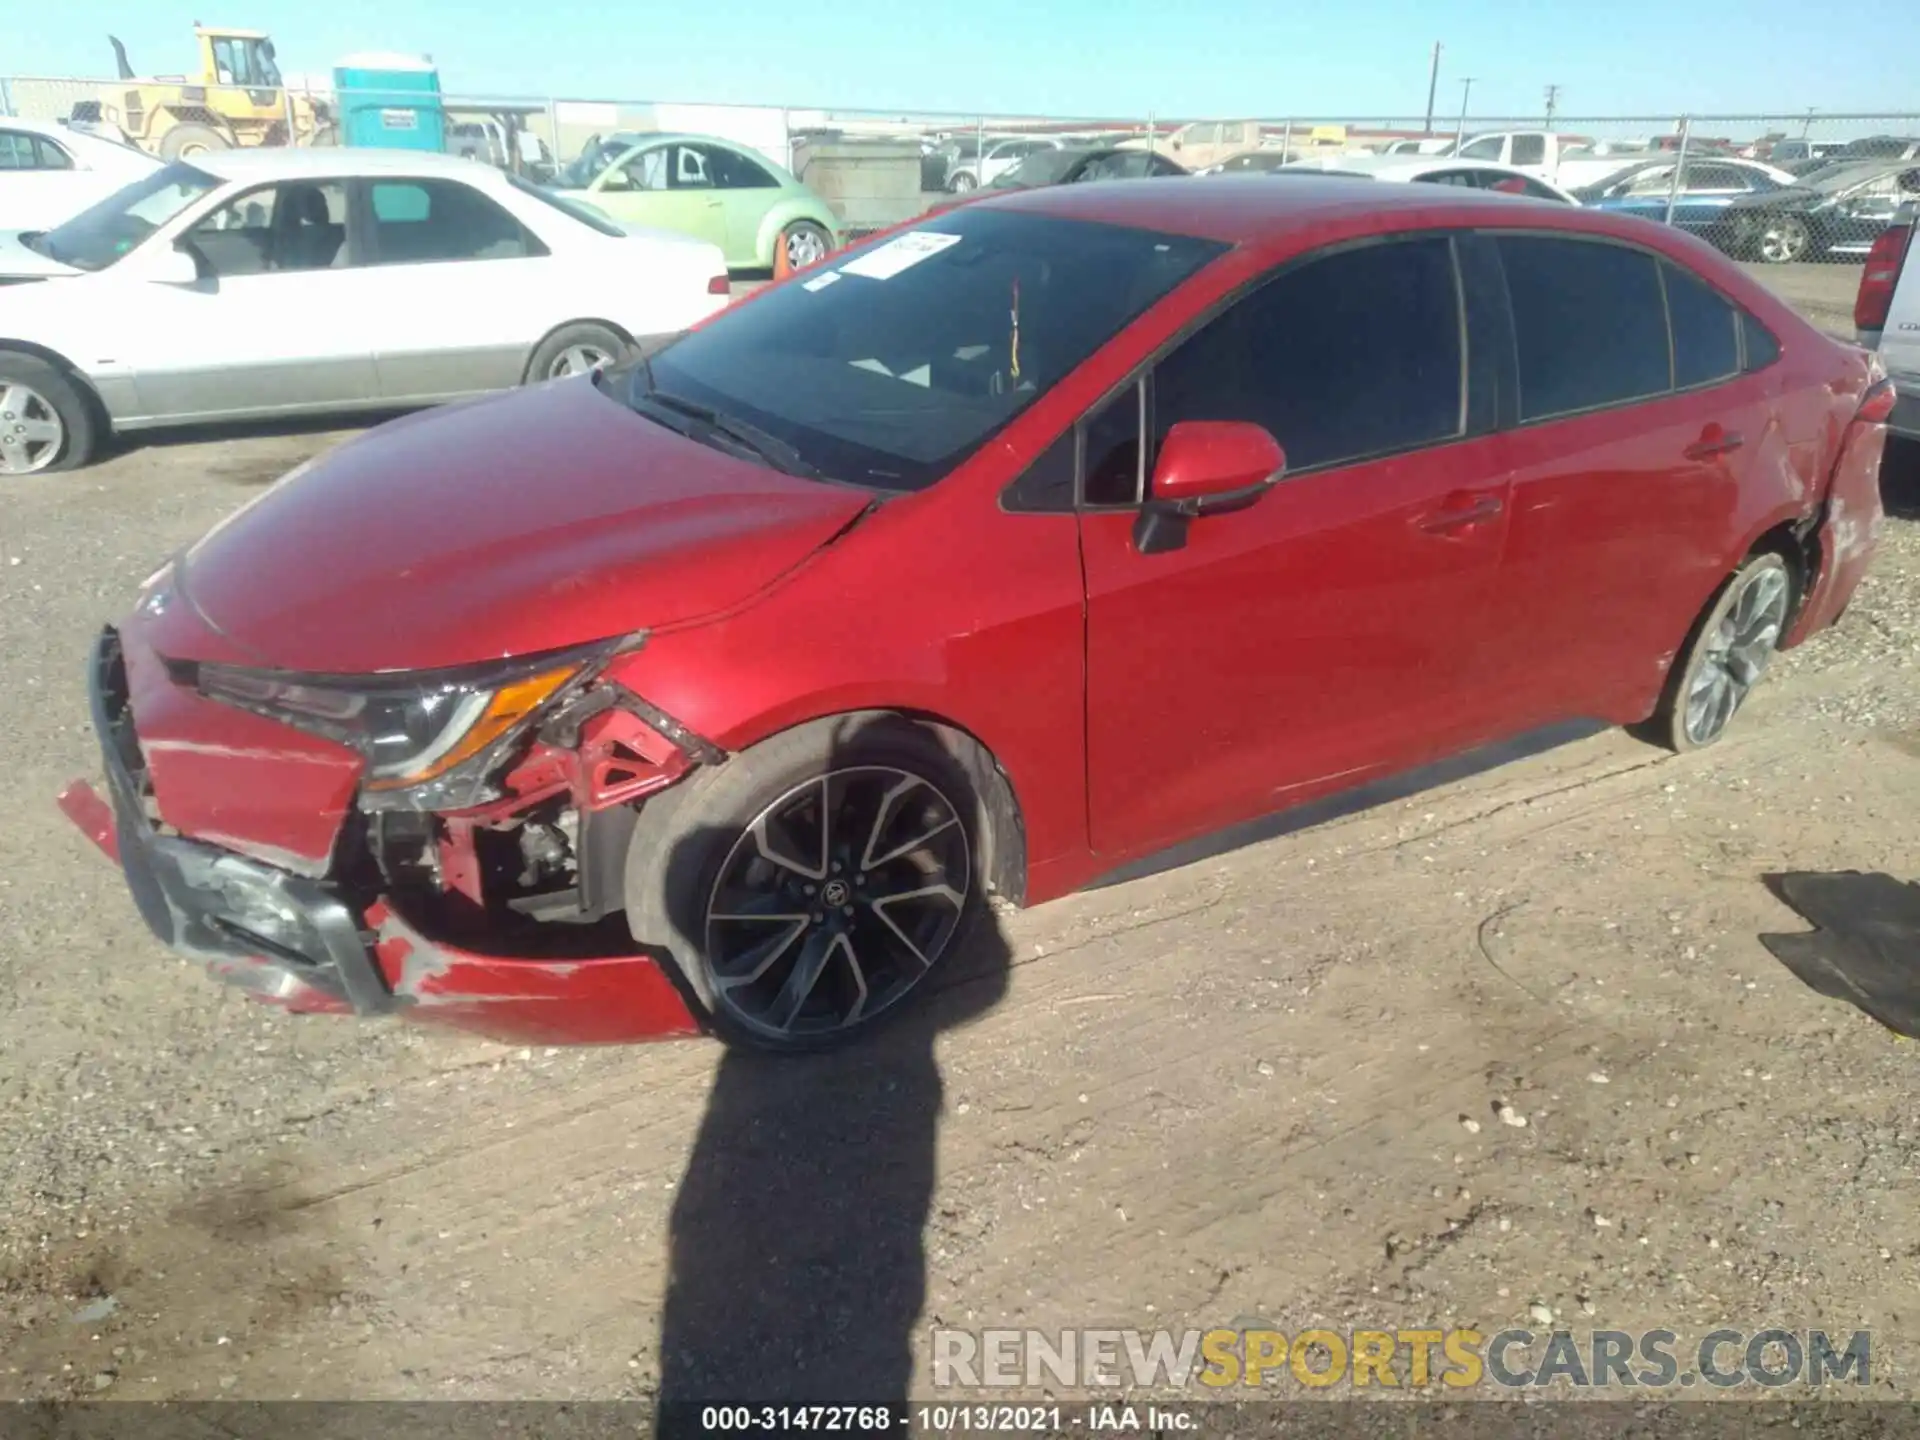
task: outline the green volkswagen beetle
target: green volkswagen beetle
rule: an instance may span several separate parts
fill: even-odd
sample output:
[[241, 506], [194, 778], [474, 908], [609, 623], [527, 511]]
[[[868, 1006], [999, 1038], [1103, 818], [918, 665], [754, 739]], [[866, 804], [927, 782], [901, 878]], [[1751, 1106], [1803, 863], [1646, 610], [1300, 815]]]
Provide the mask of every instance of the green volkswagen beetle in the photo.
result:
[[719, 244], [731, 269], [773, 268], [780, 248], [796, 269], [823, 259], [837, 244], [837, 222], [829, 206], [793, 176], [753, 151], [716, 137], [665, 133], [620, 133], [591, 140], [581, 154], [557, 175], [552, 187], [567, 197], [590, 204], [621, 223], [680, 232]]

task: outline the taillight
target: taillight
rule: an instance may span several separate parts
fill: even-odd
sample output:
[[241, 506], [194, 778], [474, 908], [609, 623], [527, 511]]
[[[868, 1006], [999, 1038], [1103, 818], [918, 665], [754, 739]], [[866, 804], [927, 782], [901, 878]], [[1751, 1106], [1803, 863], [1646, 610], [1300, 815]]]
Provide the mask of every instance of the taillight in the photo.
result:
[[1873, 242], [1858, 287], [1854, 316], [1856, 329], [1877, 330], [1884, 328], [1896, 286], [1909, 245], [1913, 227], [1908, 224], [1885, 229]]
[[1889, 379], [1884, 379], [1867, 390], [1855, 417], [1855, 423], [1885, 423], [1892, 415], [1898, 397], [1893, 381]]
[[730, 296], [731, 292], [730, 278], [727, 274], [723, 273], [710, 278], [706, 291], [711, 295], [724, 296]]

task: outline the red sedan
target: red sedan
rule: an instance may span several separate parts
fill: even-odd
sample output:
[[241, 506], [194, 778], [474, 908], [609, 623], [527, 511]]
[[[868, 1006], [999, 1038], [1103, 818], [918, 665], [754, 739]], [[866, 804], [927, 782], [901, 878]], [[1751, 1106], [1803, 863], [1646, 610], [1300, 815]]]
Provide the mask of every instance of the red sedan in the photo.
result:
[[793, 1049], [846, 1039], [896, 1008], [957, 944], [990, 895], [1037, 904], [1181, 841], [1466, 748], [1576, 716], [1642, 724], [1678, 751], [1716, 740], [1776, 652], [1836, 620], [1863, 575], [1880, 525], [1877, 475], [1892, 392], [1867, 354], [1824, 337], [1727, 261], [1685, 235], [1628, 218], [1440, 187], [1140, 180], [1007, 194], [922, 221], [742, 302], [645, 361], [395, 422], [302, 467], [162, 568], [94, 652], [91, 691], [109, 798], [76, 784], [62, 804], [119, 862], [155, 934], [260, 997], [295, 1009], [407, 1014], [519, 1039], [627, 1040], [711, 1030], [730, 1040]]

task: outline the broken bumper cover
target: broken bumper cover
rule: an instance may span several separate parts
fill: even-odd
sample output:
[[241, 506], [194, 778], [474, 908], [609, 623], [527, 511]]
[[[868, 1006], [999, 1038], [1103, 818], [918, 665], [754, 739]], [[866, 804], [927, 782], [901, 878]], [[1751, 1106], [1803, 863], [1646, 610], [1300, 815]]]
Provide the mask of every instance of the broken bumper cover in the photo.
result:
[[302, 1013], [403, 1014], [509, 1040], [578, 1043], [633, 1041], [698, 1034], [701, 1028], [674, 983], [651, 955], [629, 955], [562, 961], [487, 955], [434, 941], [405, 922], [383, 898], [361, 906], [326, 881], [302, 877], [195, 839], [162, 833], [146, 816], [138, 748], [120, 684], [118, 638], [109, 629], [97, 644], [89, 674], [89, 701], [104, 763], [107, 797], [77, 780], [58, 797], [61, 810], [122, 869], [140, 916], [158, 939], [259, 1000]]

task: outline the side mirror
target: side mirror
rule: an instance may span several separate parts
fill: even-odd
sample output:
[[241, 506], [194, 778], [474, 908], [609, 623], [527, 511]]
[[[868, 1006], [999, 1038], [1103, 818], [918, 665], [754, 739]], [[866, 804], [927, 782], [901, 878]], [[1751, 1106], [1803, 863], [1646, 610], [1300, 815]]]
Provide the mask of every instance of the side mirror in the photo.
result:
[[201, 279], [201, 265], [193, 254], [179, 245], [164, 248], [150, 259], [145, 267], [145, 278], [152, 283], [191, 286]]
[[1188, 524], [1195, 518], [1242, 509], [1257, 502], [1285, 473], [1284, 449], [1264, 427], [1248, 422], [1194, 421], [1173, 425], [1161, 445], [1147, 500], [1134, 526], [1134, 547], [1142, 554], [1160, 553], [1184, 546]]

